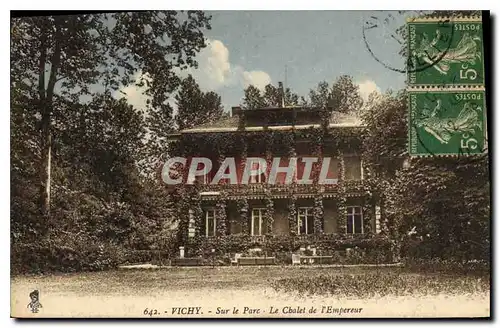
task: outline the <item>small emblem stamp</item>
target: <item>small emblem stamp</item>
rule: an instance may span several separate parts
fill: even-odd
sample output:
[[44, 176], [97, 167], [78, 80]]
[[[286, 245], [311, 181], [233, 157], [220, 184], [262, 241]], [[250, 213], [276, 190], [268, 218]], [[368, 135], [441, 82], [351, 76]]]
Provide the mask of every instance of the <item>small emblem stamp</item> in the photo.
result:
[[409, 156], [456, 155], [471, 155], [484, 153], [486, 146], [486, 132], [484, 91], [457, 91], [409, 91], [409, 106], [410, 110], [409, 125]]
[[416, 19], [408, 22], [408, 85], [413, 86], [428, 85], [432, 86], [465, 85], [484, 85], [483, 33], [481, 18], [460, 20], [460, 18], [440, 18], [442, 19], [420, 20]]
[[33, 290], [29, 295], [31, 301], [27, 306], [31, 311], [33, 313], [38, 313], [40, 308], [43, 308], [42, 305], [39, 300], [39, 291], [37, 290]]

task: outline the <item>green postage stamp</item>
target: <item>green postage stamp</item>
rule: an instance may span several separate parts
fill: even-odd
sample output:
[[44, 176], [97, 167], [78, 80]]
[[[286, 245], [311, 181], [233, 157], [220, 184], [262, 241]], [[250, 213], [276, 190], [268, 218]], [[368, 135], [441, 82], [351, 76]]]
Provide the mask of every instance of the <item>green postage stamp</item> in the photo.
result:
[[482, 85], [484, 81], [483, 36], [482, 22], [480, 18], [458, 18], [422, 19], [416, 18], [408, 21], [408, 58], [407, 69], [409, 86], [431, 85], [435, 86], [462, 85]]
[[463, 91], [459, 90], [449, 91], [422, 91], [409, 91], [409, 155], [414, 156], [476, 154], [484, 153], [486, 146], [486, 119], [484, 91]]

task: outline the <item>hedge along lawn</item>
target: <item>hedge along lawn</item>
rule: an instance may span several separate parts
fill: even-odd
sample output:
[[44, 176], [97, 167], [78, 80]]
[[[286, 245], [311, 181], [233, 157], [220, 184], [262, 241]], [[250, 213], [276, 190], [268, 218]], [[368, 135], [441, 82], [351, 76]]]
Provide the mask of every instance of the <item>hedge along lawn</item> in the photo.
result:
[[424, 295], [486, 292], [490, 289], [489, 275], [470, 276], [462, 275], [411, 273], [403, 268], [387, 267], [376, 268], [370, 267], [348, 267], [342, 268], [320, 267], [290, 267], [271, 266], [267, 267], [214, 267], [147, 269], [140, 270], [134, 269], [83, 273], [57, 274], [37, 276], [17, 276], [12, 279], [12, 285], [35, 285], [46, 291], [70, 293], [86, 293], [106, 295], [113, 294], [127, 295], [148, 294], [158, 291], [179, 290], [244, 290], [263, 289], [271, 287], [277, 292], [304, 295], [326, 295], [330, 294], [349, 297], [372, 297], [390, 295], [394, 296], [420, 294]]
[[271, 283], [275, 291], [303, 295], [340, 295], [352, 298], [369, 298], [387, 296], [417, 296], [445, 294], [449, 295], [487, 293], [490, 289], [489, 276], [471, 276], [411, 274], [405, 273], [399, 274], [392, 272], [367, 272], [359, 274], [322, 274], [314, 276], [287, 278], [280, 279]]

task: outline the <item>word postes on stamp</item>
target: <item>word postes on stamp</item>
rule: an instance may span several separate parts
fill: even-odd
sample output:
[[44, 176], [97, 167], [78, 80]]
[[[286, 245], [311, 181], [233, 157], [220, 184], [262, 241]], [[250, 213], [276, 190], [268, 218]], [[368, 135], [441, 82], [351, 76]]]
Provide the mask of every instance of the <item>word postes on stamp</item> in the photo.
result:
[[458, 91], [409, 91], [409, 152], [410, 156], [457, 155], [471, 155], [484, 153], [486, 146], [486, 120], [484, 91]]
[[415, 19], [408, 21], [408, 86], [419, 86], [423, 85], [430, 86], [469, 85], [482, 85], [484, 81], [483, 30], [480, 18], [461, 19], [457, 18]]

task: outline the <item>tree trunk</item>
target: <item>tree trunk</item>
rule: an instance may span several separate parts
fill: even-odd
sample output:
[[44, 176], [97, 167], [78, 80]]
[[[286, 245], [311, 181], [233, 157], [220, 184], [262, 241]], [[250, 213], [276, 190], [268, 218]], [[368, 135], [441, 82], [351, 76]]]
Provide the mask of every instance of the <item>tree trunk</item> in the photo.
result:
[[40, 46], [40, 51], [39, 70], [38, 83], [39, 109], [41, 116], [40, 129], [41, 133], [40, 146], [41, 151], [40, 166], [39, 165], [40, 173], [39, 172], [40, 179], [40, 209], [42, 217], [46, 217], [49, 215], [50, 205], [50, 146], [51, 142], [50, 137], [50, 114], [47, 107], [45, 87], [45, 67], [47, 56], [47, 40], [46, 29], [41, 29]]
[[57, 79], [58, 70], [60, 65], [61, 47], [61, 19], [56, 19], [55, 44], [54, 51], [51, 60], [51, 69], [47, 87], [45, 90], [45, 68], [47, 57], [47, 30], [42, 31], [40, 48], [39, 77], [39, 93], [41, 120], [41, 148], [40, 183], [40, 207], [42, 216], [48, 219], [50, 211], [51, 171], [51, 150], [52, 144], [51, 129], [52, 111], [54, 90]]
[[47, 109], [46, 111], [42, 116], [42, 124], [41, 128], [42, 132], [41, 137], [41, 153], [40, 182], [41, 211], [42, 216], [48, 217], [50, 210], [50, 199], [51, 177], [51, 145], [50, 122], [50, 113]]

